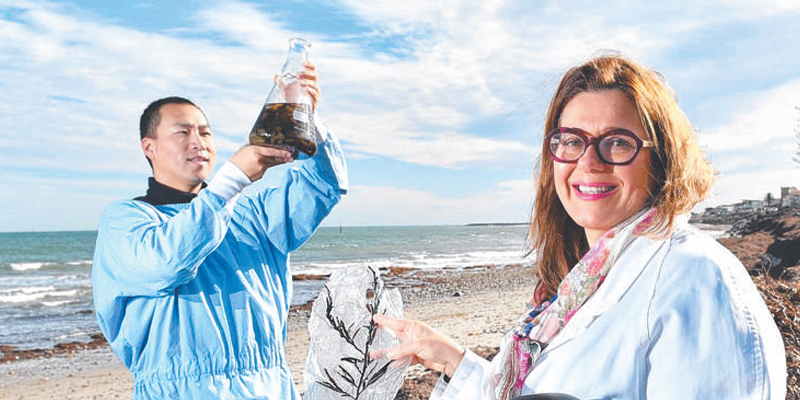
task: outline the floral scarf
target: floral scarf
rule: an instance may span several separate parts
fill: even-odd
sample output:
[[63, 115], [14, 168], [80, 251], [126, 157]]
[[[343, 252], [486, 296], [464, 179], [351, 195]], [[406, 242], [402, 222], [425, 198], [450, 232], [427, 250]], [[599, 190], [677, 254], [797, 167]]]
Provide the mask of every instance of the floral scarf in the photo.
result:
[[496, 356], [500, 362], [493, 363], [491, 388], [497, 400], [505, 400], [519, 396], [525, 380], [542, 351], [570, 320], [573, 316], [602, 283], [611, 267], [630, 242], [652, 225], [656, 209], [652, 208], [638, 213], [605, 233], [571, 270], [558, 287], [556, 296], [538, 305], [527, 304], [525, 313], [521, 316], [518, 326], [509, 331], [502, 340], [500, 353]]

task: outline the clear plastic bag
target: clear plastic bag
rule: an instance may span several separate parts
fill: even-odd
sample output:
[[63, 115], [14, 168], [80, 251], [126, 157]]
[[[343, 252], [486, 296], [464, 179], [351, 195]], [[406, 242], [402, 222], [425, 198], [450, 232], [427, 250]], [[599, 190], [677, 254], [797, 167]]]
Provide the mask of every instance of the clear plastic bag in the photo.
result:
[[313, 305], [308, 327], [311, 339], [304, 375], [304, 381], [306, 385], [305, 400], [341, 399], [364, 400], [382, 400], [394, 398], [403, 381], [404, 372], [410, 364], [411, 359], [394, 361], [383, 358], [373, 360], [369, 356], [370, 352], [398, 345], [399, 341], [390, 330], [379, 329], [372, 319], [376, 313], [402, 319], [403, 311], [401, 294], [398, 289], [386, 289], [377, 269], [369, 266], [341, 269], [333, 273]]

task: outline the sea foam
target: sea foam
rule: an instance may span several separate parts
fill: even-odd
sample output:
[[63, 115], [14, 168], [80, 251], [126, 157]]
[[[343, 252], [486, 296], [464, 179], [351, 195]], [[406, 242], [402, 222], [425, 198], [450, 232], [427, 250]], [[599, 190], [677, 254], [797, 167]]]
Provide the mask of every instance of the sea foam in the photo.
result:
[[11, 263], [10, 266], [12, 270], [19, 271], [38, 270], [45, 266], [48, 263], [40, 262], [31, 262], [29, 263]]
[[77, 290], [58, 290], [53, 286], [36, 286], [34, 287], [26, 287], [10, 289], [0, 291], [0, 303], [19, 303], [32, 302], [46, 298], [51, 299], [56, 298], [73, 297], [77, 294]]

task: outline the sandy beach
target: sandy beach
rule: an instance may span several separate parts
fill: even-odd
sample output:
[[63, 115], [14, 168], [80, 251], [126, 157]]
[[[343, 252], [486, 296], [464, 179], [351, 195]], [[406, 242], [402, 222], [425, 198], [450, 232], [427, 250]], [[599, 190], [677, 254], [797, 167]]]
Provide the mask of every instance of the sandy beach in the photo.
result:
[[[495, 347], [503, 334], [513, 322], [529, 295], [530, 273], [528, 268], [520, 266], [484, 267], [434, 272], [416, 271], [397, 271], [386, 277], [387, 285], [411, 279], [417, 283], [402, 289], [404, 300], [406, 317], [425, 321], [469, 348], [482, 346]], [[27, 359], [0, 364], [0, 399], [125, 399], [131, 397], [132, 385], [130, 374], [106, 346], [95, 349], [71, 352], [65, 355]], [[289, 324], [290, 331], [286, 349], [292, 371], [299, 388], [303, 391], [302, 376], [308, 344], [307, 320], [309, 311], [299, 308], [291, 313]], [[410, 379], [424, 372], [420, 367], [412, 367], [406, 374]], [[427, 394], [417, 393], [427, 399]]]

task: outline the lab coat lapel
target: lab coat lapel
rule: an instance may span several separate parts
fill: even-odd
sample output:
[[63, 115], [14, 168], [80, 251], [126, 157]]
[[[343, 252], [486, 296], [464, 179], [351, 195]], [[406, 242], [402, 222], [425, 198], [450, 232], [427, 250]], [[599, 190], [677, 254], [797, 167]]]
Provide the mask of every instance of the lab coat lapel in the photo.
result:
[[644, 237], [638, 237], [628, 245], [615, 264], [611, 268], [604, 282], [597, 290], [575, 314], [569, 322], [553, 339], [545, 351], [559, 347], [584, 331], [599, 317], [621, 300], [645, 268], [656, 258], [661, 258], [662, 250], [666, 251], [668, 240], [654, 241]]

